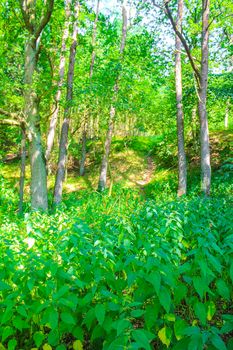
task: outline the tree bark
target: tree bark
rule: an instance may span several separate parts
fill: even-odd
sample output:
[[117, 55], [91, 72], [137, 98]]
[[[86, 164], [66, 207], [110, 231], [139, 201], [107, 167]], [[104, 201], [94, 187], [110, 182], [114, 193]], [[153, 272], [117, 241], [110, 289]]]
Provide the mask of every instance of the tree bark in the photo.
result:
[[25, 25], [29, 33], [25, 51], [25, 78], [24, 98], [25, 102], [24, 113], [26, 117], [26, 121], [29, 144], [30, 165], [31, 173], [31, 203], [32, 209], [39, 210], [37, 209], [48, 210], [47, 182], [46, 165], [41, 141], [40, 122], [40, 117], [38, 107], [38, 97], [34, 85], [34, 75], [37, 65], [38, 53], [42, 31], [49, 21], [53, 10], [54, 0], [48, 0], [38, 22], [38, 15], [36, 12], [36, 0], [27, 1], [25, 0], [20, 0], [21, 11], [22, 13]]
[[[100, 174], [98, 186], [98, 191], [102, 192], [106, 189], [107, 176], [108, 164], [110, 151], [113, 132], [114, 123], [116, 112], [116, 108], [115, 106], [117, 99], [119, 88], [119, 81], [121, 70], [121, 65], [117, 75], [116, 80], [114, 87], [114, 92], [112, 102], [110, 109], [110, 111], [108, 123], [108, 131], [107, 129], [106, 139], [104, 147], [104, 154], [102, 160], [100, 171]], [[122, 28], [122, 33], [120, 49], [120, 62], [122, 66], [123, 59], [123, 55], [125, 47], [127, 34], [127, 11], [124, 3], [123, 1], [122, 10], [122, 17], [123, 21]]]
[[210, 195], [211, 177], [210, 150], [209, 144], [209, 140], [208, 121], [206, 107], [207, 94], [208, 76], [208, 60], [209, 24], [210, 0], [202, 0], [202, 33], [201, 56], [201, 69], [199, 70], [196, 65], [186, 40], [178, 28], [174, 20], [171, 12], [168, 5], [170, 0], [163, 0], [165, 10], [165, 14], [167, 15], [176, 34], [180, 39], [189, 59], [197, 84], [198, 108], [199, 115], [200, 121], [200, 132], [201, 154], [201, 188], [205, 195]]
[[23, 210], [24, 192], [25, 173], [26, 165], [26, 130], [24, 125], [22, 125], [21, 130], [22, 134], [21, 145], [21, 166], [20, 170], [19, 197], [19, 214], [22, 214]]
[[[99, 16], [99, 12], [100, 0], [97, 0], [96, 14], [93, 28], [92, 43], [92, 49], [93, 47], [91, 58], [90, 71], [89, 75], [90, 83], [90, 89], [91, 87], [92, 79], [96, 54], [95, 49], [96, 38], [97, 30], [97, 25]], [[83, 128], [82, 137], [82, 150], [80, 166], [80, 176], [84, 176], [85, 171], [86, 153], [86, 145], [87, 131], [88, 115], [85, 115]], [[93, 128], [94, 130], [94, 125]]]
[[210, 194], [211, 178], [210, 152], [208, 122], [206, 106], [207, 95], [208, 75], [208, 58], [209, 26], [209, 18], [210, 4], [210, 0], [202, 0], [202, 37], [201, 60], [201, 75], [199, 92], [199, 99], [198, 106], [200, 121], [200, 133], [201, 155], [202, 184], [202, 190], [206, 196]]
[[48, 161], [54, 144], [54, 140], [56, 128], [58, 117], [62, 92], [62, 88], [64, 79], [65, 69], [65, 61], [66, 43], [69, 33], [69, 22], [70, 14], [71, 0], [66, 0], [66, 10], [65, 8], [66, 16], [65, 25], [63, 34], [62, 39], [62, 43], [60, 57], [59, 70], [59, 74], [58, 89], [55, 98], [55, 104], [56, 104], [54, 112], [51, 117], [50, 122], [49, 130], [47, 138], [47, 147], [45, 156], [46, 158], [47, 163]]
[[225, 116], [224, 121], [224, 125], [225, 129], [228, 129], [229, 117], [229, 112], [230, 102], [230, 98], [228, 98], [226, 104]]
[[30, 38], [27, 43], [26, 49], [25, 68], [25, 89], [24, 93], [25, 103], [25, 107], [24, 112], [27, 119], [29, 146], [30, 165], [31, 173], [31, 201], [32, 209], [36, 209], [48, 210], [47, 182], [47, 177], [45, 159], [42, 146], [40, 127], [40, 119], [38, 107], [38, 97], [33, 85], [33, 77], [36, 67], [36, 42], [34, 38]]
[[[176, 38], [175, 49], [176, 50], [175, 57], [175, 66], [176, 88], [177, 115], [177, 126], [178, 148], [178, 196], [186, 195], [187, 190], [187, 174], [186, 155], [185, 151], [184, 130], [184, 117], [182, 99], [182, 75], [181, 52], [181, 48], [182, 44], [180, 39], [176, 34]], [[176, 25], [179, 31], [182, 32], [183, 3], [183, 0], [178, 0], [178, 9]]]
[[78, 23], [79, 5], [79, 1], [76, 1], [74, 8], [74, 21], [73, 28], [72, 43], [70, 49], [69, 63], [67, 79], [67, 86], [66, 105], [64, 113], [64, 118], [62, 126], [60, 141], [59, 150], [59, 155], [54, 192], [54, 197], [53, 199], [54, 205], [58, 205], [62, 199], [62, 194], [63, 184], [65, 177], [67, 157], [68, 140], [68, 136], [70, 120], [70, 115], [71, 105], [73, 97], [73, 86], [74, 72], [76, 51], [77, 45]]

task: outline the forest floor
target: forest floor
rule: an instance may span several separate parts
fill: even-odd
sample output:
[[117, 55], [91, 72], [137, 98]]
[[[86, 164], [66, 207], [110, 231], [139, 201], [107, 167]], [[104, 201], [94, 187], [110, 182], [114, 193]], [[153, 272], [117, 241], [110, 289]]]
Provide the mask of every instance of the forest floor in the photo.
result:
[[[177, 161], [176, 146], [172, 142], [165, 147], [165, 140], [155, 137], [142, 137], [138, 136], [126, 141], [117, 137], [113, 140], [112, 151], [110, 158], [109, 169], [110, 175], [108, 179], [107, 185], [119, 185], [126, 188], [136, 188], [140, 189], [144, 192], [145, 188], [155, 183], [159, 184], [176, 176], [177, 171], [176, 166]], [[99, 142], [91, 141], [88, 144], [88, 149], [86, 165], [86, 172], [84, 178], [78, 175], [79, 168], [76, 156], [72, 153], [69, 158], [67, 179], [64, 184], [64, 192], [69, 193], [82, 190], [96, 190], [98, 182], [100, 160], [100, 156], [97, 151], [101, 146]], [[221, 165], [228, 159], [233, 157], [232, 151], [233, 147], [233, 135], [232, 131], [216, 131], [211, 133], [211, 158], [213, 171], [218, 170]], [[0, 167], [0, 174], [10, 182], [14, 188], [18, 188], [19, 178], [19, 160], [9, 160]], [[188, 152], [187, 155], [190, 172], [197, 173], [200, 161], [198, 147], [195, 152], [191, 140], [187, 148]], [[26, 197], [29, 197], [29, 184], [30, 174], [29, 165], [26, 166]], [[48, 175], [48, 186], [51, 191], [55, 180], [55, 174]], [[13, 156], [10, 153], [8, 159]]]

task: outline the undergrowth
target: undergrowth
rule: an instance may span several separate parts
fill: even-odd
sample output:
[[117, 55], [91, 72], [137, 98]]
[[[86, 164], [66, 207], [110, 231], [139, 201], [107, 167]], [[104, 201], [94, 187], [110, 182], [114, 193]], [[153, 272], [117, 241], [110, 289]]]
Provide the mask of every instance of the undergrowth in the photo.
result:
[[176, 200], [174, 190], [174, 177], [150, 185], [141, 192], [137, 189], [125, 189], [120, 186], [114, 186], [111, 196], [90, 191], [67, 194], [61, 208], [48, 214], [27, 211], [23, 217], [19, 217], [16, 212], [17, 202], [15, 191], [5, 179], [1, 178], [0, 281], [0, 349], [55, 349], [59, 350], [68, 349], [116, 350], [125, 349], [163, 349], [182, 350], [207, 349], [230, 350], [233, 346], [232, 286], [233, 278], [233, 243], [232, 226], [233, 215], [231, 204], [231, 170], [222, 168], [214, 175], [213, 196], [209, 198], [197, 197], [195, 181], [188, 198]]

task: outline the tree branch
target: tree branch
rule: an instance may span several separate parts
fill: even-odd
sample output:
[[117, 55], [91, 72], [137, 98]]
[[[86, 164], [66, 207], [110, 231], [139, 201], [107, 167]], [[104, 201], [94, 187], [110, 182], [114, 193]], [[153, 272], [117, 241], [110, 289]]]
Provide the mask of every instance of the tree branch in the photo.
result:
[[24, 22], [25, 25], [28, 30], [32, 35], [34, 31], [34, 27], [33, 25], [30, 21], [30, 17], [28, 13], [27, 12], [25, 1], [26, 0], [20, 0], [20, 6]]
[[189, 59], [191, 65], [194, 72], [195, 77], [199, 87], [201, 78], [200, 73], [195, 63], [193, 58], [189, 47], [184, 37], [180, 31], [178, 30], [169, 7], [168, 4], [169, 1], [165, 0], [164, 0], [165, 10], [164, 8], [165, 13], [168, 17], [176, 34], [179, 38], [180, 39], [185, 50]]
[[54, 0], [48, 0], [47, 10], [46, 11], [44, 15], [43, 15], [39, 25], [38, 26], [35, 31], [35, 39], [37, 39], [42, 31], [49, 21], [52, 14], [53, 9], [54, 5]]
[[13, 126], [17, 126], [21, 127], [21, 123], [15, 120], [11, 119], [0, 119], [0, 124], [8, 125]]

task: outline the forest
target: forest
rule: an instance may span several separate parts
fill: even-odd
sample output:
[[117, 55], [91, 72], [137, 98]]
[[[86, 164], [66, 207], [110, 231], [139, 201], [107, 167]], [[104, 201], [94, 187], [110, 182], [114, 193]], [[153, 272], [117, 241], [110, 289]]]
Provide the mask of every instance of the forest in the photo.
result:
[[0, 350], [233, 350], [233, 68], [233, 0], [0, 0], [0, 333]]

